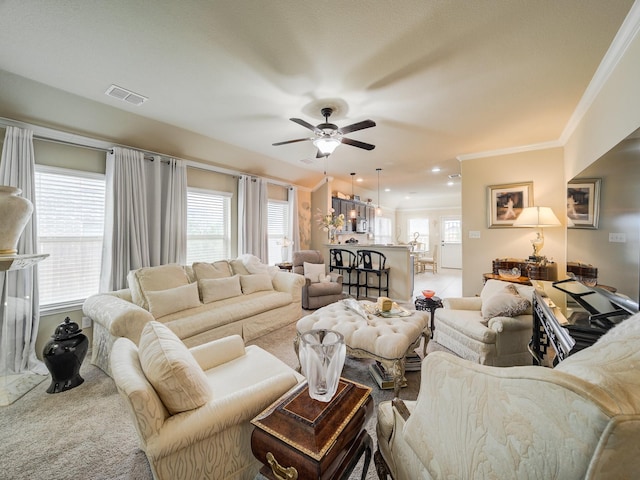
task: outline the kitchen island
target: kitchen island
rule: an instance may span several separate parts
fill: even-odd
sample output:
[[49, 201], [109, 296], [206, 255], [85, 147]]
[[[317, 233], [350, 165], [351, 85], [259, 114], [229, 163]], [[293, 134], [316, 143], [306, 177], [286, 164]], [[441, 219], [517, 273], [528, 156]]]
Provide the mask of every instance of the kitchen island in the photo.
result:
[[[353, 251], [357, 256], [357, 251], [365, 249], [377, 251], [386, 256], [386, 266], [390, 268], [389, 273], [389, 298], [399, 302], [407, 302], [412, 301], [414, 282], [414, 272], [413, 259], [409, 245], [353, 244], [343, 243], [341, 244], [327, 244], [323, 245], [323, 255], [328, 269], [330, 257], [329, 250], [332, 248], [338, 248]], [[369, 295], [374, 294], [377, 290], [369, 289]]]

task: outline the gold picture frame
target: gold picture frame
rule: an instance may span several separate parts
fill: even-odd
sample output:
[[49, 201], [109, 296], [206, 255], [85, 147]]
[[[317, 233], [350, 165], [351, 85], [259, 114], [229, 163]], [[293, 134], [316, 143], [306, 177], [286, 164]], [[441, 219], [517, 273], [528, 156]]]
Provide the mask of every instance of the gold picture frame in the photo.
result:
[[533, 205], [533, 182], [524, 182], [520, 183], [516, 183], [497, 185], [492, 185], [488, 187], [488, 228], [510, 228], [518, 217], [524, 208]]

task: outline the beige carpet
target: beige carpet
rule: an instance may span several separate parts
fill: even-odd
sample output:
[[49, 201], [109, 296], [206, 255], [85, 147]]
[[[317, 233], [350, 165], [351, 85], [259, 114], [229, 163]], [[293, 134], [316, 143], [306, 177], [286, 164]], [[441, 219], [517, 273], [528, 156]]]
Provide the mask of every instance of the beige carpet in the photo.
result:
[[[15, 403], [0, 409], [0, 476], [3, 480], [34, 479], [120, 479], [151, 480], [152, 476], [144, 453], [138, 448], [136, 432], [111, 378], [85, 360], [80, 373], [86, 381], [77, 388], [58, 394], [46, 394], [50, 379], [43, 382]], [[295, 333], [295, 323], [251, 342], [271, 352], [293, 367], [298, 367], [292, 344]], [[368, 361], [347, 358], [343, 372], [344, 377], [371, 386], [375, 403], [392, 398], [392, 390], [379, 390], [368, 374]], [[405, 399], [415, 399], [419, 386], [419, 372], [407, 373], [408, 387], [403, 389], [401, 395]], [[375, 441], [375, 416], [367, 423], [367, 430]], [[369, 480], [377, 479], [372, 461], [366, 477]], [[360, 479], [362, 460], [350, 478]]]

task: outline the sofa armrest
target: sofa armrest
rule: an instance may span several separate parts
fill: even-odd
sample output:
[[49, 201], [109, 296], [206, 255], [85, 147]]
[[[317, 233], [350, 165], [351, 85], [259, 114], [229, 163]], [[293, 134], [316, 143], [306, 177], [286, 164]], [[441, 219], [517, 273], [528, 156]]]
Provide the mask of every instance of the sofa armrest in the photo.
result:
[[302, 275], [290, 272], [279, 271], [273, 276], [272, 281], [274, 288], [279, 291], [289, 293], [293, 296], [294, 300], [301, 301], [301, 290], [303, 285], [305, 285], [305, 277]]
[[519, 315], [521, 316], [509, 317], [500, 316], [491, 318], [488, 322], [488, 328], [489, 328], [497, 332], [527, 330], [532, 331], [533, 325], [533, 319], [532, 315]]
[[88, 317], [102, 326], [114, 337], [121, 337], [130, 338], [137, 346], [144, 325], [150, 321], [154, 320], [153, 315], [146, 310], [117, 296], [106, 293], [94, 295], [86, 299], [83, 305], [83, 313]]
[[482, 305], [482, 301], [480, 297], [451, 297], [449, 298], [443, 298], [443, 304], [444, 308], [455, 310], [481, 310]]
[[227, 396], [216, 396], [202, 407], [175, 415], [165, 421], [158, 435], [150, 439], [147, 444], [146, 454], [154, 458], [161, 458], [172, 454], [206, 439], [210, 438], [231, 427], [251, 420], [283, 394], [296, 385], [298, 381], [293, 371], [289, 373], [282, 373], [264, 380]]
[[239, 335], [232, 335], [226, 337], [193, 347], [189, 349], [191, 353], [201, 367], [205, 371], [228, 362], [232, 360], [240, 357], [245, 354], [245, 347], [244, 342]]

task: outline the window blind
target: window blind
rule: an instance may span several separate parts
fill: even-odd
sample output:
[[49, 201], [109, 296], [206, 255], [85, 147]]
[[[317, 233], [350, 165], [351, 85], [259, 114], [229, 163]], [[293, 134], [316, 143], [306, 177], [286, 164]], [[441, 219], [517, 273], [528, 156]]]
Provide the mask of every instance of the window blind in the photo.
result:
[[289, 224], [288, 203], [284, 201], [268, 200], [268, 264], [273, 265], [282, 262], [282, 242], [288, 231]]
[[187, 265], [197, 261], [208, 262], [230, 258], [231, 254], [230, 243], [230, 194], [222, 192], [189, 188], [187, 194]]

